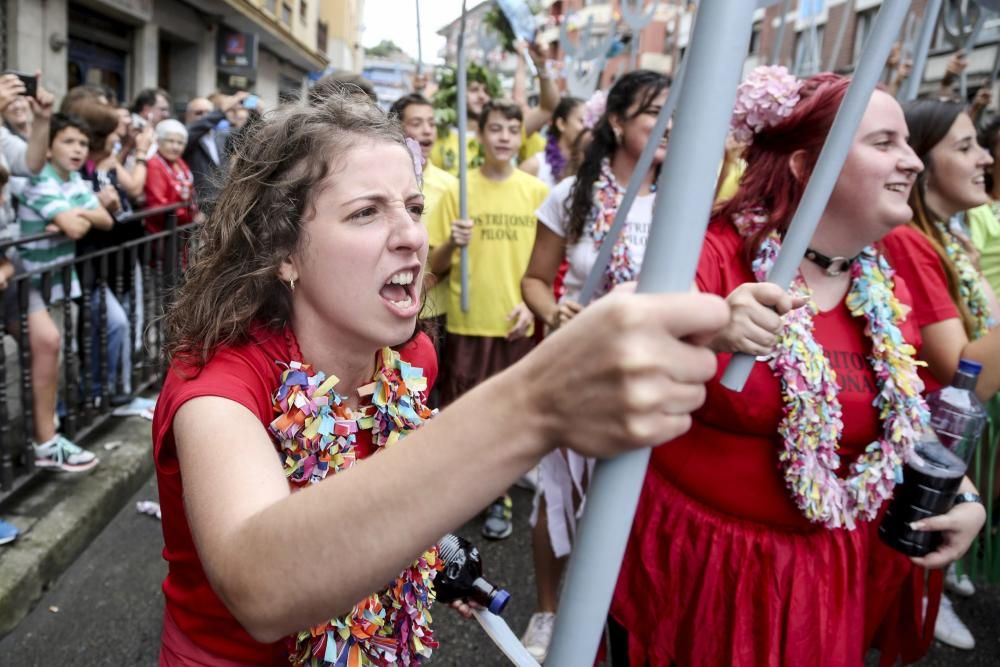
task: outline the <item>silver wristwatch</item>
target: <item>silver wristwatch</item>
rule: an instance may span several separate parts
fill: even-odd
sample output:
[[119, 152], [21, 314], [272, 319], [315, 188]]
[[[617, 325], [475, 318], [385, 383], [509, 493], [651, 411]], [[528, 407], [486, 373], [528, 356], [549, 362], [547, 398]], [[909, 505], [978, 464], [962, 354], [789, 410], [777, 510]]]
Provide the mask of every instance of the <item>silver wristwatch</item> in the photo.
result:
[[980, 495], [972, 492], [963, 492], [956, 495], [954, 501], [955, 505], [962, 503], [974, 502], [983, 505], [983, 501]]

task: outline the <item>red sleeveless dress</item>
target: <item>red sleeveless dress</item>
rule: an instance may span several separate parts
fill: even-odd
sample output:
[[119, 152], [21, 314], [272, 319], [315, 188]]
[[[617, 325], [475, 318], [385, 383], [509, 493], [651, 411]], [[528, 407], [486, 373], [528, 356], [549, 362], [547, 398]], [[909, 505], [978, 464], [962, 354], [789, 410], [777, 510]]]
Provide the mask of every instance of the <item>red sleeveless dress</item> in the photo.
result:
[[[907, 586], [923, 578], [907, 558], [883, 546], [877, 537], [877, 522], [860, 523], [855, 530], [831, 530], [807, 521], [789, 496], [777, 456], [783, 445], [776, 431], [782, 416], [781, 384], [764, 362], [755, 365], [743, 393], [730, 392], [718, 383], [731, 355], [721, 354], [717, 377], [709, 383], [706, 403], [696, 414], [689, 433], [653, 451], [612, 607], [613, 618], [628, 630], [631, 665], [735, 666], [776, 665], [860, 665], [876, 634], [886, 646], [899, 639], [900, 616], [913, 610], [901, 600], [911, 598]], [[815, 317], [815, 334], [837, 375], [845, 425], [839, 449], [843, 472], [881, 432], [881, 424], [872, 403], [878, 388], [867, 357], [871, 349], [863, 318], [853, 318], [843, 304]], [[742, 283], [755, 280], [744, 258], [742, 239], [728, 221], [716, 220], [709, 227], [697, 277], [700, 290], [725, 296]], [[902, 327], [906, 340], [919, 344], [919, 330], [910, 319]], [[906, 303], [910, 299], [904, 285], [897, 280], [896, 293]]]

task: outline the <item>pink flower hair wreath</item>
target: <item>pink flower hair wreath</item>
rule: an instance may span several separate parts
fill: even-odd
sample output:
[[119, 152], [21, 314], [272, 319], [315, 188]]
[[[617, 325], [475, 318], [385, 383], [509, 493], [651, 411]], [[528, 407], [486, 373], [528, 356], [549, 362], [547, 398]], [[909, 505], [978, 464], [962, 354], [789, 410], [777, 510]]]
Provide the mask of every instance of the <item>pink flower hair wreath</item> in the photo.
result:
[[784, 66], [759, 66], [741, 83], [737, 90], [737, 97], [731, 121], [731, 128], [734, 139], [746, 145], [752, 143], [755, 134], [776, 125], [789, 116], [800, 99], [800, 92], [803, 82], [790, 73]]

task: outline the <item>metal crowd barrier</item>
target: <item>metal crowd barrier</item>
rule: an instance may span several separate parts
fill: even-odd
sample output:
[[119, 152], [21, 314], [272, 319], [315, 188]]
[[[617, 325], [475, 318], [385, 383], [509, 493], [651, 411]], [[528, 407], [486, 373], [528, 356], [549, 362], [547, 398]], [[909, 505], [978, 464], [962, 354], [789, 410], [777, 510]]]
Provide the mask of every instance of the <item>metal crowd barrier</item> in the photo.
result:
[[[115, 222], [141, 225], [146, 218], [161, 215], [165, 217], [165, 230], [108, 248], [76, 257], [46, 268], [20, 273], [9, 281], [6, 290], [0, 290], [0, 304], [11, 289], [16, 295], [16, 313], [2, 312], [0, 318], [0, 501], [34, 477], [32, 376], [29, 337], [29, 297], [34, 283], [49, 313], [62, 313], [61, 346], [57, 408], [59, 432], [78, 443], [107, 421], [117, 405], [158, 384], [163, 378], [161, 314], [194, 251], [193, 223], [178, 227], [176, 210], [190, 204], [186, 203], [141, 210]], [[127, 314], [128, 325], [124, 341], [131, 353], [131, 365], [127, 369], [122, 362], [112, 387], [108, 370], [108, 330], [106, 298], [109, 289]], [[0, 240], [0, 254], [6, 254], [8, 249], [44, 239], [62, 238], [59, 233], [47, 233]], [[77, 299], [65, 298], [52, 302], [53, 281], [59, 279], [66, 295], [75, 269], [82, 294]], [[16, 349], [13, 370], [7, 353], [12, 344]], [[96, 326], [98, 345], [91, 344]], [[130, 381], [131, 391], [126, 391], [126, 373]], [[19, 380], [12, 383], [12, 372]]]

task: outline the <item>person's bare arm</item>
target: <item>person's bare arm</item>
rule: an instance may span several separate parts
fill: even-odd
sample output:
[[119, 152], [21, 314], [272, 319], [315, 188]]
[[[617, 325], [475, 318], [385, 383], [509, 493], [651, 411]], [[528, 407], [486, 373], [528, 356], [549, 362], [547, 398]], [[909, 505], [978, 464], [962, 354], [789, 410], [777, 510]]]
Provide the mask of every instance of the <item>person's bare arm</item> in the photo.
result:
[[560, 93], [555, 83], [549, 76], [546, 66], [544, 54], [540, 46], [532, 44], [529, 50], [530, 56], [534, 62], [538, 71], [540, 99], [538, 107], [530, 109], [525, 115], [524, 123], [526, 136], [530, 136], [539, 131], [550, 121], [552, 114], [560, 102]]
[[60, 232], [72, 240], [77, 240], [83, 237], [90, 230], [92, 223], [86, 216], [82, 215], [83, 209], [76, 208], [63, 211], [57, 214], [50, 220], [45, 229], [49, 232]]
[[0, 290], [3, 290], [7, 288], [9, 280], [14, 276], [15, 270], [13, 263], [4, 256], [0, 255]]
[[55, 101], [53, 94], [44, 89], [41, 84], [41, 72], [37, 72], [38, 83], [35, 97], [28, 99], [34, 119], [31, 128], [25, 158], [29, 171], [34, 175], [40, 173], [46, 163], [49, 144], [49, 128]]
[[454, 252], [470, 242], [474, 223], [470, 220], [457, 220], [452, 222], [449, 237], [446, 242], [430, 251], [428, 259], [428, 266], [431, 272], [440, 278], [449, 273]]
[[920, 354], [934, 377], [940, 382], [945, 384], [950, 383], [961, 359], [969, 359], [983, 365], [976, 389], [977, 395], [983, 400], [987, 400], [1000, 390], [1000, 328], [995, 328], [989, 333], [974, 341], [969, 341], [961, 321], [956, 317], [923, 327], [921, 333], [923, 342]]
[[[424, 427], [345, 473], [292, 494], [265, 429], [248, 409], [221, 397], [200, 397], [183, 404], [174, 420], [173, 429], [184, 485], [186, 511], [201, 562], [214, 589], [239, 622], [259, 641], [269, 642], [348, 611], [359, 599], [380, 588], [443, 534], [467, 521], [556, 446], [564, 445], [584, 455], [603, 457], [669, 440], [690, 428], [690, 412], [704, 402], [704, 383], [715, 373], [715, 356], [709, 350], [685, 341], [710, 339], [728, 319], [728, 309], [718, 297], [691, 294], [641, 295], [616, 294], [602, 300], [565, 328], [548, 338], [523, 360], [465, 394]], [[289, 568], [289, 562], [351, 563], [355, 566], [313, 569]]]
[[145, 184], [147, 173], [147, 163], [145, 157], [148, 153], [154, 139], [152, 128], [148, 126], [134, 137], [134, 146], [137, 156], [134, 165], [131, 170], [127, 169], [115, 155], [111, 157], [112, 162], [109, 166], [114, 168], [119, 182], [130, 199], [139, 200], [144, 193]]
[[537, 221], [535, 241], [526, 271], [521, 281], [521, 291], [524, 302], [535, 316], [545, 321], [548, 326], [554, 329], [560, 325], [559, 313], [560, 309], [553, 292], [554, 281], [565, 252], [565, 240], [543, 224]]
[[107, 209], [102, 206], [94, 209], [77, 209], [82, 217], [83, 217], [95, 228], [106, 231], [111, 229], [114, 224], [114, 219]]
[[528, 111], [527, 79], [525, 60], [525, 55], [523, 51], [518, 53], [511, 92], [511, 100], [521, 106], [523, 110]]
[[143, 194], [147, 169], [145, 162], [137, 162], [131, 172], [123, 165], [116, 158], [112, 166], [116, 173], [118, 181], [130, 199], [136, 200]]

